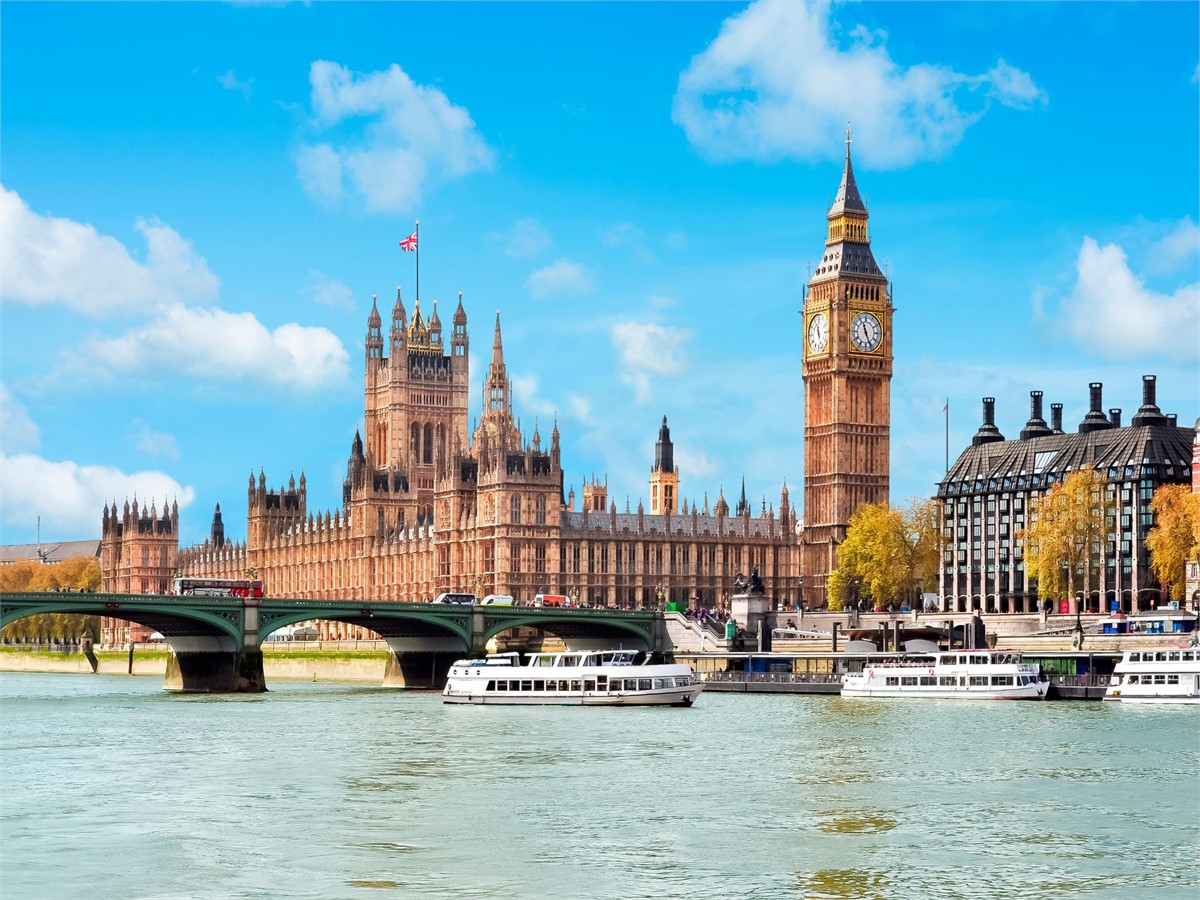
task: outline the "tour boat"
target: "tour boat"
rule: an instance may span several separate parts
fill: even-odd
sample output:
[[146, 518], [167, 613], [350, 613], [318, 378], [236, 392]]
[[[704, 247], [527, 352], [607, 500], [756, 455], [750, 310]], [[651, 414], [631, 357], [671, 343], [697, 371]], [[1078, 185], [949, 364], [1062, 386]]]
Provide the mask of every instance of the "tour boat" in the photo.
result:
[[1103, 700], [1129, 703], [1175, 703], [1200, 704], [1200, 646], [1193, 646], [1162, 649], [1126, 650], [1116, 666]]
[[892, 655], [879, 660], [865, 659], [862, 671], [844, 674], [840, 696], [854, 698], [1002, 699], [1011, 700], [1044, 700], [1050, 683], [1041, 679], [1039, 665], [1022, 662], [1020, 653], [1009, 650], [956, 650]]
[[442, 696], [443, 703], [526, 705], [638, 706], [647, 705], [691, 706], [704, 687], [686, 664], [634, 664], [638, 653], [633, 650], [586, 650], [531, 655], [522, 666], [518, 653], [491, 654], [481, 660], [459, 660], [452, 665]]

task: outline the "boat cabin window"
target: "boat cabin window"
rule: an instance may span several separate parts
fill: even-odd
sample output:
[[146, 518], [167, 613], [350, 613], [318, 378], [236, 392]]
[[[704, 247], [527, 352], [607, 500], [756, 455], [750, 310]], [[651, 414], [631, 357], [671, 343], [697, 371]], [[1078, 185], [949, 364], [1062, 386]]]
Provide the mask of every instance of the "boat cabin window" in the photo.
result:
[[1169, 674], [1167, 677], [1167, 684], [1172, 685], [1178, 685], [1180, 676], [1177, 674]]
[[992, 676], [991, 681], [992, 686], [1013, 686], [1014, 682], [1013, 676]]
[[936, 686], [937, 682], [937, 679], [931, 676], [922, 676], [920, 679], [920, 686]]
[[947, 686], [952, 687], [957, 685], [957, 678], [953, 676], [941, 676], [938, 680], [940, 686]]
[[1182, 658], [1183, 661], [1194, 661], [1194, 653], [1191, 651], [1184, 651]]
[[1177, 652], [1168, 652], [1168, 661], [1180, 661], [1180, 652], [1176, 651]]
[[983, 686], [987, 686], [988, 682], [987, 676], [970, 676], [970, 684], [972, 687]]

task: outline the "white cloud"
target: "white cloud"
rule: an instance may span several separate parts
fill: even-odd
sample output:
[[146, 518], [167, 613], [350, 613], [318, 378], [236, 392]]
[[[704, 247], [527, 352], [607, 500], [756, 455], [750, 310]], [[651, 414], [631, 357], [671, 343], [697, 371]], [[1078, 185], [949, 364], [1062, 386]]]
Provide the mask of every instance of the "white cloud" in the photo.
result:
[[869, 166], [896, 167], [942, 156], [960, 142], [967, 128], [985, 112], [990, 100], [1023, 109], [1047, 99], [1028, 74], [1000, 60], [985, 75], [967, 76], [946, 66], [919, 64], [904, 68], [892, 59], [883, 43], [887, 35], [856, 26], [842, 39], [827, 2], [792, 3], [763, 0], [725, 21], [716, 39], [694, 59], [680, 77], [671, 115], [700, 153], [713, 160], [825, 159], [842, 153], [839, 137], [849, 118], [861, 139], [855, 151]]
[[323, 140], [301, 146], [296, 155], [299, 176], [306, 191], [324, 201], [340, 199], [345, 182], [349, 182], [370, 212], [399, 212], [417, 202], [428, 187], [493, 166], [494, 156], [466, 109], [455, 105], [437, 88], [417, 84], [397, 65], [373, 73], [356, 73], [336, 63], [319, 59], [310, 66], [311, 101], [317, 130], [323, 132]]
[[132, 445], [138, 451], [150, 456], [165, 457], [171, 460], [178, 460], [180, 453], [177, 443], [173, 435], [166, 433], [153, 431], [147, 421], [135, 417], [131, 422], [125, 436], [126, 442]]
[[633, 254], [640, 262], [647, 263], [653, 262], [654, 257], [645, 246], [645, 236], [643, 231], [631, 222], [625, 221], [616, 224], [606, 229], [601, 236], [602, 243], [607, 247], [614, 248], [629, 248]]
[[583, 267], [566, 259], [560, 259], [550, 265], [535, 271], [525, 280], [525, 286], [535, 298], [543, 298], [551, 296], [578, 295], [590, 291], [593, 286], [589, 276]]
[[566, 406], [568, 412], [578, 421], [586, 424], [591, 421], [592, 407], [591, 401], [587, 398], [581, 395], [575, 394], [568, 394]]
[[254, 80], [252, 77], [244, 81], [239, 80], [231, 69], [224, 74], [216, 77], [216, 81], [227, 90], [241, 92], [246, 102], [251, 99]]
[[40, 443], [40, 428], [30, 417], [26, 408], [14, 397], [5, 384], [0, 383], [0, 448], [9, 453], [23, 452], [37, 449]]
[[649, 305], [658, 309], [667, 309], [676, 305], [676, 301], [672, 298], [661, 295], [651, 294], [648, 298]]
[[342, 283], [330, 278], [318, 270], [310, 270], [305, 280], [302, 290], [313, 302], [332, 309], [353, 312], [355, 308], [353, 293], [349, 287]]
[[523, 218], [518, 220], [505, 232], [489, 232], [484, 239], [490, 244], [499, 245], [504, 255], [513, 258], [530, 257], [552, 246], [552, 239], [540, 223], [534, 218]]
[[1187, 216], [1176, 224], [1173, 229], [1152, 244], [1147, 253], [1147, 268], [1156, 273], [1168, 273], [1176, 271], [1182, 265], [1192, 263], [1194, 272], [1194, 258], [1200, 255], [1200, 227]]
[[619, 351], [621, 379], [634, 387], [636, 399], [640, 402], [648, 400], [651, 378], [657, 376], [671, 377], [682, 373], [687, 370], [686, 345], [692, 336], [688, 331], [652, 323], [628, 321], [614, 324], [611, 331], [612, 345]]
[[122, 243], [86, 224], [33, 212], [16, 192], [0, 187], [0, 273], [0, 299], [36, 306], [58, 304], [90, 316], [144, 311], [160, 303], [205, 300], [216, 296], [220, 281], [209, 271], [206, 261], [195, 253], [190, 243], [168, 226], [155, 219], [138, 219], [134, 225], [147, 242], [146, 263], [136, 262]]
[[116, 338], [96, 340], [91, 346], [87, 364], [116, 373], [150, 371], [215, 381], [244, 381], [309, 391], [330, 384], [343, 385], [349, 373], [348, 354], [337, 337], [325, 328], [286, 323], [270, 331], [251, 313], [232, 313], [216, 308], [163, 306], [155, 319]]
[[181, 508], [192, 502], [194, 495], [192, 488], [183, 486], [166, 474], [155, 471], [128, 473], [106, 466], [82, 465], [69, 461], [51, 461], [31, 454], [3, 455], [0, 459], [5, 485], [0, 495], [0, 523], [14, 530], [27, 530], [40, 516], [43, 532], [68, 536], [99, 536], [103, 504], [115, 498], [157, 498], [160, 514], [163, 502], [177, 501]]
[[342, 196], [342, 163], [338, 152], [328, 143], [301, 147], [297, 152], [296, 160], [299, 177], [303, 188], [310, 196], [323, 201], [336, 201]]
[[1200, 359], [1200, 282], [1182, 286], [1169, 295], [1149, 289], [1141, 278], [1130, 269], [1125, 251], [1117, 244], [1101, 245], [1091, 237], [1084, 237], [1077, 259], [1077, 280], [1071, 292], [1061, 303], [1059, 315], [1080, 346], [1104, 356], [1126, 359], [1135, 354], [1160, 355], [1178, 359]]
[[643, 231], [631, 222], [625, 221], [613, 225], [606, 229], [602, 235], [602, 243], [608, 247], [619, 247], [640, 244], [644, 238]]
[[[512, 375], [511, 380], [515, 401], [514, 408], [519, 412], [527, 415], [551, 417], [556, 413], [557, 409], [553, 403], [539, 395], [539, 382], [538, 375]], [[543, 436], [548, 443], [549, 431]]]

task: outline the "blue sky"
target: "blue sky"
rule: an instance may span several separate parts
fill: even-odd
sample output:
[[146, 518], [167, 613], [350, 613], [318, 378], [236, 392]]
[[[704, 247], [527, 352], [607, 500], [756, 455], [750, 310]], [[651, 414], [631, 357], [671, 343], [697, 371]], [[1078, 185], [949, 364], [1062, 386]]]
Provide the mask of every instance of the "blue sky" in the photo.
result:
[[373, 292], [386, 316], [398, 284], [412, 313], [415, 260], [396, 245], [421, 220], [421, 309], [439, 299], [445, 320], [462, 290], [470, 335], [474, 417], [498, 308], [521, 424], [546, 438], [557, 415], [568, 485], [605, 475], [618, 506], [645, 498], [658, 423], [668, 415], [685, 499], [737, 495], [743, 476], [751, 503], [777, 506], [785, 478], [797, 501], [803, 473], [802, 298], [808, 265], [822, 255], [826, 213], [840, 178], [846, 120], [853, 121], [856, 178], [870, 205], [874, 253], [893, 278], [895, 304], [891, 479], [893, 500], [930, 495], [944, 468], [944, 403], [949, 399], [951, 457], [971, 439], [984, 395], [996, 396], [998, 426], [1012, 437], [1026, 420], [1031, 388], [1064, 405], [1068, 429], [1086, 413], [1089, 381], [1104, 382], [1104, 406], [1136, 411], [1143, 373], [1157, 373], [1159, 404], [1189, 425], [1200, 412], [1200, 249], [1198, 104], [1200, 9], [1195, 3], [849, 4], [59, 4], [7, 3], [0, 7], [0, 451], [0, 543], [45, 541], [96, 537], [105, 500], [177, 500], [185, 544], [202, 540], [219, 501], [231, 536], [244, 538], [247, 476], [262, 469], [273, 487], [306, 472], [312, 511], [338, 508], [350, 444], [363, 419], [363, 340]]

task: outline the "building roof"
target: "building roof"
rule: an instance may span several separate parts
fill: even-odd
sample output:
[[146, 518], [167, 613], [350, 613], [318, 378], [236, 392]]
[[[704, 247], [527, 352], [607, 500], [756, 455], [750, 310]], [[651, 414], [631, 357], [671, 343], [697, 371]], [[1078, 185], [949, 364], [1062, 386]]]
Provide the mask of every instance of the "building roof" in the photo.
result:
[[91, 540], [68, 541], [56, 543], [0, 545], [0, 564], [11, 564], [22, 560], [43, 561], [47, 563], [58, 563], [73, 556], [81, 555], [100, 558], [100, 539]]
[[1029, 487], [1036, 488], [1048, 485], [1048, 475], [1060, 476], [1069, 471], [1090, 466], [1113, 480], [1128, 481], [1148, 476], [1158, 483], [1181, 481], [1190, 473], [1194, 429], [1167, 425], [1112, 428], [1087, 432], [1053, 434], [1019, 440], [1004, 440], [970, 446], [958, 458], [939, 487], [938, 496]]

